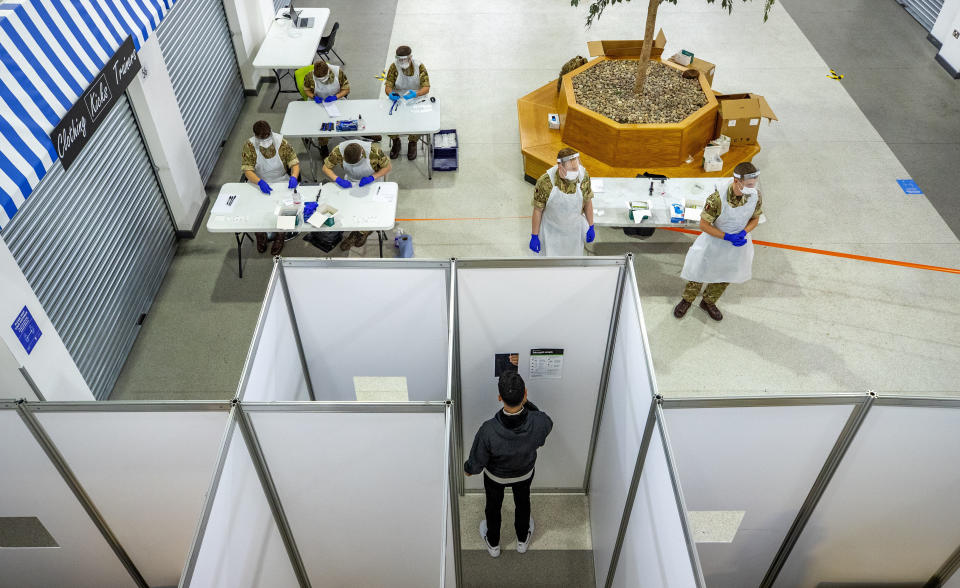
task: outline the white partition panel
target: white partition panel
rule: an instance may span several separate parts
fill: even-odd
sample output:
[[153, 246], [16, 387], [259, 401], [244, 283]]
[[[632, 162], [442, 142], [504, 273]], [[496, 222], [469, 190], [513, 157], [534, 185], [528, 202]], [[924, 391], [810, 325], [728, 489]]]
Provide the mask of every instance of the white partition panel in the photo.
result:
[[218, 449], [229, 414], [227, 410], [192, 412], [86, 412], [48, 412], [40, 410], [36, 416], [146, 581], [152, 586], [171, 586], [179, 581], [200, 515], [202, 504], [217, 462]]
[[872, 584], [903, 582], [925, 583], [944, 563], [960, 544], [960, 424], [960, 408], [875, 405], [870, 410], [777, 579], [776, 587], [813, 586], [823, 582]]
[[688, 511], [746, 511], [731, 542], [699, 542], [698, 551], [705, 579], [710, 588], [740, 588], [760, 584], [797, 513], [853, 409], [853, 404], [826, 405], [678, 408], [665, 410], [675, 460]]
[[445, 412], [422, 413], [261, 412], [250, 410], [250, 415], [312, 585], [330, 587], [387, 586], [394, 588], [424, 588], [438, 585], [442, 578], [444, 535], [444, 495], [447, 491], [445, 460]]
[[609, 380], [590, 479], [590, 521], [597, 585], [604, 587], [637, 459], [652, 400], [652, 393], [648, 368], [644, 359], [644, 343], [640, 324], [639, 309], [628, 284], [627, 293], [620, 309], [616, 338], [611, 363]]
[[225, 462], [215, 490], [209, 515], [202, 529], [201, 545], [192, 571], [183, 585], [198, 588], [300, 588], [241, 432], [236, 426], [232, 432]]
[[447, 392], [447, 265], [436, 261], [432, 266], [331, 267], [300, 265], [295, 260], [286, 262], [284, 269], [317, 401], [357, 401], [353, 377], [405, 377], [410, 401], [445, 401]]
[[690, 588], [697, 585], [669, 472], [667, 459], [657, 422], [654, 430], [644, 463], [638, 489], [631, 513], [612, 585], [619, 588]]
[[[457, 268], [460, 363], [464, 454], [468, 453], [474, 437], [482, 422], [492, 417], [502, 405], [498, 402], [497, 379], [494, 375], [495, 353], [519, 353], [519, 374], [525, 379], [529, 399], [553, 418], [554, 428], [538, 458], [533, 488], [583, 489], [603, 362], [621, 265], [562, 266], [536, 265], [527, 267]], [[560, 348], [564, 351], [562, 379], [530, 378], [530, 351], [537, 348]], [[482, 489], [482, 478], [475, 476], [466, 479], [466, 488]]]
[[254, 402], [310, 400], [306, 382], [287, 305], [280, 280], [275, 276], [271, 283], [261, 311], [259, 333], [255, 334], [254, 343], [247, 360], [245, 382], [241, 397], [243, 401]]
[[68, 585], [72, 588], [96, 588], [137, 586], [15, 410], [0, 408], [0, 517], [36, 517], [59, 547], [30, 547], [0, 548], [0, 586], [22, 588], [43, 588]]

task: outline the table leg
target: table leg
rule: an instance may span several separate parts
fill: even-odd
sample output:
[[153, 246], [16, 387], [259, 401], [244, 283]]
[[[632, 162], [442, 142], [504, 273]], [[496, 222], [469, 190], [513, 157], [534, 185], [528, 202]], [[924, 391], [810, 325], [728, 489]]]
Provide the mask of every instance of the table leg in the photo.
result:
[[428, 180], [432, 180], [432, 165], [433, 161], [432, 142], [433, 133], [428, 133], [427, 146], [427, 154], [428, 176]]
[[385, 236], [384, 231], [377, 231], [378, 235], [379, 247], [379, 257], [383, 259], [383, 243]]
[[238, 266], [239, 277], [241, 280], [243, 276], [242, 261], [242, 246], [243, 240], [246, 236], [246, 233], [235, 233], [235, 238], [237, 242]]
[[281, 92], [281, 76], [278, 69], [273, 69], [277, 82], [277, 91], [271, 105], [271, 109], [274, 108], [276, 102]]

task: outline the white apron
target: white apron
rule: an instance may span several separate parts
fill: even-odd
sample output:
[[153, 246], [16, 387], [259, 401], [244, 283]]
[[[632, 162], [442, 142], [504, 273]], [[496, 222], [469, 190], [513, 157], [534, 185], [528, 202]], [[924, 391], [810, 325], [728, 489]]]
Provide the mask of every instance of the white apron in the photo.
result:
[[420, 64], [417, 60], [412, 60], [413, 74], [409, 76], [403, 73], [403, 69], [398, 65], [396, 66], [398, 74], [397, 79], [394, 85], [394, 91], [402, 95], [408, 90], [412, 90], [417, 91], [421, 88], [420, 83], [419, 70]]
[[[748, 233], [746, 245], [736, 247], [724, 239], [701, 233], [688, 251], [681, 274], [685, 280], [704, 283], [742, 283], [751, 279], [752, 263], [754, 255], [754, 246]], [[758, 201], [758, 195], [750, 196], [745, 204], [736, 208], [727, 202], [727, 193], [725, 189], [721, 197], [721, 212], [713, 225], [725, 233], [737, 233], [745, 228], [751, 219]]]
[[314, 82], [315, 88], [314, 93], [321, 98], [325, 98], [332, 95], [336, 95], [341, 89], [339, 78], [340, 67], [338, 66], [327, 64], [332, 74], [332, 80], [330, 83], [322, 84], [314, 75]]
[[371, 143], [357, 140], [343, 141], [339, 146], [341, 151], [341, 155], [345, 153], [346, 147], [351, 144], [358, 144], [362, 149], [364, 154], [358, 162], [353, 164], [348, 163], [344, 158], [342, 165], [346, 179], [350, 181], [358, 181], [364, 177], [371, 176], [375, 173], [369, 158], [371, 151]]
[[540, 230], [541, 254], [549, 256], [582, 256], [587, 228], [587, 222], [582, 213], [583, 201], [581, 186], [585, 173], [581, 166], [576, 183], [576, 191], [572, 194], [566, 194], [557, 187], [558, 166], [554, 166], [547, 171], [553, 187], [542, 214]]
[[257, 137], [251, 137], [249, 141], [254, 147], [257, 156], [257, 160], [254, 171], [259, 177], [268, 183], [287, 182], [290, 176], [286, 172], [285, 166], [279, 155], [279, 150], [283, 140], [283, 136], [277, 133], [272, 133], [275, 150], [275, 155], [271, 158], [265, 158], [261, 151]]

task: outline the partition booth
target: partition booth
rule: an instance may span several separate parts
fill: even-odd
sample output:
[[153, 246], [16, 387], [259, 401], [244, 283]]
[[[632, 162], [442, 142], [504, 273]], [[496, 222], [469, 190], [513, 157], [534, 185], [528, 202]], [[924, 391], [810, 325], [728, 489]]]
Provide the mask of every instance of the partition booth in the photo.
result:
[[464, 479], [461, 466], [478, 425], [497, 411], [496, 372], [515, 368], [525, 379], [530, 397], [555, 420], [554, 430], [539, 455], [533, 492], [586, 493], [597, 587], [863, 586], [880, 584], [958, 587], [960, 548], [960, 401], [877, 397], [871, 394], [798, 397], [665, 399], [658, 396], [632, 261], [627, 258], [476, 260], [277, 260], [234, 402], [57, 403], [1, 402], [0, 586], [409, 587], [468, 585], [461, 564], [459, 495], [480, 490], [475, 478]]

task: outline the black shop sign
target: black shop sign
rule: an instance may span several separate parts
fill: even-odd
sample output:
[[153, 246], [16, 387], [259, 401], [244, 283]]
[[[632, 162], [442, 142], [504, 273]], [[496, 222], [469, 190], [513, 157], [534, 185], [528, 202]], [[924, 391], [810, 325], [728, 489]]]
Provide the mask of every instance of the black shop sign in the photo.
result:
[[65, 115], [49, 135], [65, 171], [71, 165], [111, 109], [141, 68], [132, 37], [128, 37], [87, 88], [80, 98]]

